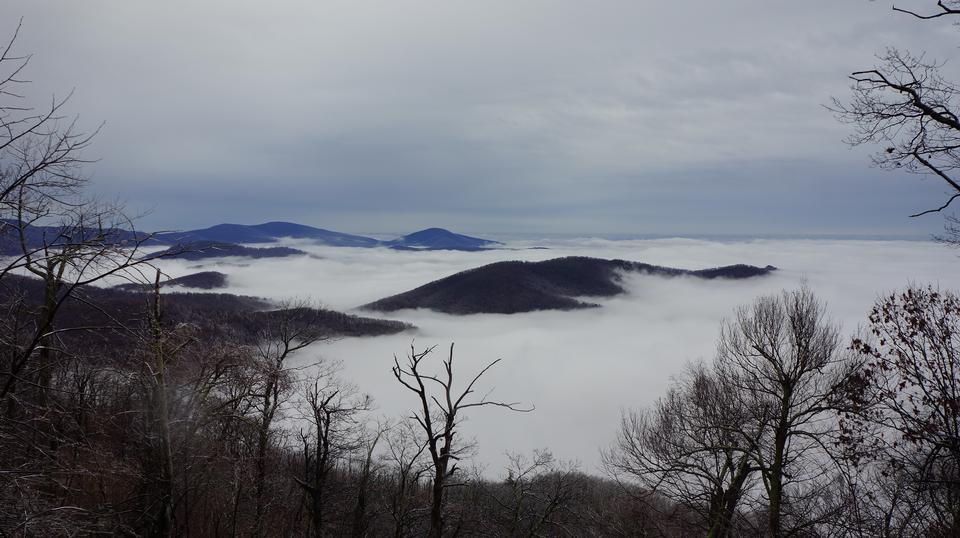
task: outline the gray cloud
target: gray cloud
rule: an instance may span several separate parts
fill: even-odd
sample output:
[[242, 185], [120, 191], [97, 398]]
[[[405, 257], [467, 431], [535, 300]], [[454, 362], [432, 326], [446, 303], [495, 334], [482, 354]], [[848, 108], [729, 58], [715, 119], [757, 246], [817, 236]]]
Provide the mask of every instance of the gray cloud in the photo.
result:
[[350, 231], [407, 231], [420, 226], [443, 225], [467, 230], [670, 233], [823, 232], [921, 234], [940, 229], [936, 216], [917, 224], [904, 216], [941, 200], [940, 185], [868, 169], [865, 151], [849, 151], [840, 143], [846, 132], [821, 105], [846, 93], [848, 71], [873, 64], [873, 55], [888, 45], [911, 47], [941, 58], [954, 54], [958, 35], [949, 24], [922, 23], [891, 13], [885, 3], [818, 1], [775, 6], [756, 0], [670, 4], [647, 2], [343, 2], [177, 2], [151, 5], [112, 1], [72, 2], [14, 0], [5, 4], [0, 31], [9, 31], [18, 15], [25, 17], [20, 50], [34, 53], [30, 72], [35, 96], [77, 88], [72, 107], [88, 127], [107, 122], [92, 152], [102, 160], [90, 168], [98, 191], [119, 194], [137, 208], [157, 206], [143, 224], [149, 227], [193, 227], [225, 220], [251, 222], [281, 218]]

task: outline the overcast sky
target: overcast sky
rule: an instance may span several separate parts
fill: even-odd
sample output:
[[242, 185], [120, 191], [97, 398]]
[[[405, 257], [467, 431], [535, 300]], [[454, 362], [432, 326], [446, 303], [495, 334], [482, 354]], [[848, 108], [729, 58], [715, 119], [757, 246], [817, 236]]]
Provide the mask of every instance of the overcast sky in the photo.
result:
[[33, 99], [75, 91], [70, 107], [87, 129], [106, 123], [87, 156], [100, 159], [87, 169], [97, 192], [123, 198], [132, 209], [153, 211], [140, 223], [143, 228], [192, 228], [223, 222], [293, 221], [350, 232], [406, 232], [430, 225], [470, 232], [674, 234], [926, 234], [941, 229], [941, 218], [909, 219], [906, 215], [941, 203], [945, 190], [938, 182], [869, 168], [869, 150], [847, 148], [842, 141], [849, 130], [822, 107], [834, 96], [848, 96], [847, 73], [874, 65], [875, 55], [891, 44], [944, 60], [957, 55], [960, 33], [947, 22], [921, 22], [890, 12], [890, 1], [838, 0], [791, 2], [748, 0], [667, 2], [526, 0], [442, 1], [170, 1], [166, 2], [5, 0], [0, 10], [0, 31], [8, 35], [23, 16], [18, 52], [33, 54], [28, 74]]

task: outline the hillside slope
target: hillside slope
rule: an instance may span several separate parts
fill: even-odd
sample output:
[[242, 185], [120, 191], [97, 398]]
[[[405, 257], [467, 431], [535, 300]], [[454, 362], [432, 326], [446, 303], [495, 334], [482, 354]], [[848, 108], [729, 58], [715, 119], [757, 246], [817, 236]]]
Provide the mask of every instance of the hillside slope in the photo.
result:
[[301, 250], [288, 247], [249, 247], [236, 244], [208, 241], [192, 242], [177, 244], [163, 251], [151, 254], [146, 258], [180, 259], [194, 261], [211, 258], [236, 256], [257, 259], [306, 255], [307, 253]]
[[[246, 343], [255, 343], [261, 330], [275, 323], [280, 314], [271, 302], [259, 298], [222, 293], [197, 293], [163, 292], [164, 321], [173, 325], [180, 323], [188, 324], [209, 335], [225, 335]], [[81, 300], [66, 300], [58, 313], [57, 329], [68, 329], [72, 327], [105, 327], [95, 333], [98, 338], [125, 344], [130, 337], [126, 331], [117, 329], [117, 324], [135, 328], [144, 326], [149, 299], [149, 285], [137, 291], [89, 286], [84, 288]], [[300, 316], [311, 321], [320, 332], [331, 337], [351, 337], [387, 335], [414, 329], [412, 325], [398, 321], [369, 318], [326, 309], [299, 308]], [[8, 274], [0, 287], [0, 304], [14, 297], [26, 296], [28, 304], [37, 305], [43, 296], [43, 282], [39, 279]], [[78, 335], [89, 331], [78, 331]]]
[[[215, 271], [204, 271], [190, 274], [181, 277], [168, 279], [161, 282], [162, 288], [167, 289], [173, 287], [204, 289], [208, 290], [213, 289], [223, 288], [227, 286], [227, 275], [223, 273]], [[152, 291], [154, 284], [144, 283], [127, 283], [114, 286], [114, 288], [126, 291]]]
[[765, 275], [777, 269], [771, 266], [762, 268], [746, 265], [737, 265], [693, 271], [620, 260], [611, 260], [583, 257], [567, 257], [538, 262], [508, 261], [491, 264], [452, 275], [406, 292], [363, 305], [362, 309], [388, 312], [411, 308], [423, 308], [450, 314], [499, 313], [515, 313], [542, 310], [566, 310], [595, 307], [599, 305], [578, 300], [577, 297], [611, 297], [625, 292], [620, 282], [622, 272], [636, 272], [670, 277], [685, 276], [707, 279], [725, 278], [740, 279]]

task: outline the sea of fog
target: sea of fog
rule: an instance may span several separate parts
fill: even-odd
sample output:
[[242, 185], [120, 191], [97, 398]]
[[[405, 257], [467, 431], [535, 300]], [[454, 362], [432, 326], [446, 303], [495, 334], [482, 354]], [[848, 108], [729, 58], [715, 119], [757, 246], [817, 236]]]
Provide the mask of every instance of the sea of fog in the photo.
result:
[[310, 298], [332, 309], [349, 311], [362, 304], [410, 289], [462, 270], [501, 260], [541, 260], [572, 255], [624, 259], [680, 268], [695, 269], [742, 263], [780, 268], [771, 276], [738, 281], [630, 275], [624, 279], [628, 293], [612, 299], [596, 299], [602, 308], [568, 312], [538, 312], [525, 314], [453, 316], [420, 310], [368, 315], [412, 322], [419, 330], [392, 336], [344, 339], [308, 350], [295, 359], [303, 365], [319, 358], [342, 362], [342, 375], [375, 398], [377, 415], [394, 418], [409, 414], [417, 402], [391, 375], [394, 354], [403, 358], [410, 348], [437, 345], [436, 368], [451, 342], [456, 342], [455, 372], [461, 383], [492, 359], [503, 359], [479, 384], [481, 392], [492, 391], [490, 398], [536, 406], [532, 413], [514, 413], [498, 408], [472, 408], [461, 426], [463, 436], [476, 442], [475, 462], [493, 477], [500, 473], [507, 452], [525, 453], [547, 447], [560, 459], [578, 462], [585, 471], [599, 472], [599, 450], [613, 442], [622, 410], [650, 405], [687, 362], [712, 358], [720, 320], [755, 297], [808, 283], [847, 334], [854, 333], [879, 295], [913, 284], [932, 284], [943, 289], [960, 289], [960, 252], [928, 241], [825, 240], [741, 240], [653, 239], [647, 240], [557, 239], [540, 241], [510, 241], [505, 249], [479, 252], [418, 252], [377, 249], [318, 247], [307, 243], [285, 242], [309, 252], [312, 256], [259, 260], [223, 259], [198, 262], [164, 260], [161, 268], [173, 278], [206, 269], [229, 274], [228, 292], [276, 299]]

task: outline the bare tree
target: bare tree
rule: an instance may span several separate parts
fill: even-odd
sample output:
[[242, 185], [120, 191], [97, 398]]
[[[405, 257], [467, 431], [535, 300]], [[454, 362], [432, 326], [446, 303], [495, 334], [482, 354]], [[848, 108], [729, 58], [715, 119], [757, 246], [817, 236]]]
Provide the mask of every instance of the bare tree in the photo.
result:
[[[890, 46], [879, 58], [879, 64], [873, 68], [852, 73], [852, 98], [848, 101], [834, 99], [831, 108], [840, 120], [853, 126], [855, 131], [847, 140], [851, 145], [878, 144], [882, 148], [873, 158], [874, 164], [885, 169], [903, 170], [916, 174], [936, 176], [946, 188], [947, 197], [941, 205], [915, 213], [912, 217], [945, 211], [960, 195], [960, 179], [956, 176], [960, 161], [960, 127], [960, 88], [942, 75], [943, 63]], [[955, 0], [940, 0], [930, 10], [922, 12], [894, 7], [894, 11], [923, 20], [960, 16], [960, 3]], [[939, 239], [952, 243], [959, 241], [956, 217], [948, 216], [947, 235]]]
[[86, 134], [78, 132], [74, 121], [66, 121], [64, 109], [70, 97], [53, 98], [46, 109], [36, 110], [25, 104], [23, 90], [28, 83], [24, 76], [30, 57], [12, 52], [22, 25], [18, 24], [12, 35], [0, 52], [0, 217], [0, 235], [6, 245], [11, 239], [18, 240], [23, 231], [23, 224], [31, 224], [47, 215], [56, 207], [62, 207], [61, 200], [75, 196], [86, 183], [78, 170], [86, 162], [81, 155], [96, 133]]
[[386, 439], [387, 451], [383, 456], [391, 471], [390, 475], [393, 486], [393, 490], [389, 496], [389, 509], [393, 524], [393, 538], [401, 538], [412, 534], [419, 512], [420, 483], [429, 475], [432, 466], [426, 460], [428, 441], [416, 432], [420, 426], [411, 418], [407, 418], [394, 425], [388, 432]]
[[[549, 450], [536, 450], [530, 458], [520, 454], [508, 454], [509, 464], [506, 477], [501, 483], [492, 485], [487, 489], [495, 504], [493, 511], [495, 520], [503, 528], [505, 536], [531, 538], [548, 534], [552, 535], [569, 525], [561, 518], [574, 508], [573, 503], [583, 482], [583, 475], [579, 473], [574, 465], [558, 462]], [[488, 523], [487, 527], [495, 526]]]
[[56, 526], [58, 521], [71, 521], [64, 528], [90, 523], [96, 511], [67, 505], [64, 500], [74, 494], [89, 461], [79, 460], [95, 458], [83, 428], [88, 425], [89, 397], [103, 389], [91, 385], [115, 378], [83, 364], [83, 349], [66, 347], [67, 338], [96, 329], [122, 329], [115, 319], [93, 326], [59, 323], [64, 305], [84, 303], [95, 309], [85, 290], [109, 277], [135, 275], [144, 262], [137, 257], [138, 248], [148, 236], [134, 232], [131, 219], [126, 217], [121, 206], [83, 197], [87, 181], [80, 170], [87, 161], [82, 154], [97, 133], [82, 133], [64, 111], [70, 96], [52, 99], [45, 108], [35, 109], [26, 104], [28, 56], [14, 53], [20, 24], [0, 50], [0, 257], [0, 307], [5, 315], [0, 326], [0, 447], [11, 465], [0, 473], [0, 486], [13, 485], [11, 497], [5, 494], [0, 504], [17, 505], [17, 498], [38, 500], [20, 511], [22, 533], [30, 526]]
[[843, 419], [843, 442], [848, 449], [848, 458], [883, 478], [893, 476], [898, 484], [885, 486], [891, 519], [894, 523], [908, 521], [921, 526], [923, 534], [929, 536], [953, 536], [960, 532], [960, 296], [929, 287], [908, 289], [885, 297], [876, 304], [870, 315], [869, 334], [853, 340], [853, 347], [861, 356], [858, 369], [847, 383], [847, 396], [853, 406]]
[[256, 470], [253, 483], [255, 507], [254, 536], [262, 536], [264, 531], [264, 518], [268, 503], [265, 496], [268, 474], [268, 453], [272, 446], [276, 434], [275, 422], [296, 386], [295, 372], [301, 368], [292, 367], [287, 361], [297, 352], [317, 342], [329, 339], [329, 335], [323, 332], [318, 321], [318, 311], [301, 302], [291, 302], [283, 305], [280, 309], [270, 313], [265, 328], [259, 332], [254, 349], [257, 378], [252, 387], [252, 398], [256, 416], [257, 429], [254, 462]]
[[0, 367], [0, 399], [12, 413], [15, 402], [10, 396], [19, 382], [38, 387], [40, 399], [44, 398], [55, 368], [55, 339], [61, 332], [77, 328], [56, 328], [55, 319], [62, 305], [70, 299], [83, 300], [82, 291], [87, 286], [112, 276], [129, 274], [145, 261], [137, 259], [138, 248], [149, 236], [135, 232], [132, 220], [125, 215], [121, 206], [82, 197], [87, 181], [80, 168], [88, 162], [82, 155], [97, 132], [85, 134], [78, 131], [75, 122], [64, 117], [64, 109], [70, 97], [54, 98], [46, 109], [37, 110], [23, 104], [26, 81], [23, 77], [29, 62], [29, 56], [16, 55], [13, 50], [20, 28], [20, 24], [0, 52], [0, 254], [7, 257], [0, 267], [0, 285], [11, 286], [10, 276], [23, 271], [42, 280], [43, 290], [38, 304], [27, 297], [19, 297], [18, 314], [29, 316], [18, 328], [18, 334], [0, 334], [0, 343], [5, 351]]
[[699, 516], [688, 525], [699, 526], [706, 536], [718, 538], [733, 535], [736, 516], [742, 500], [752, 490], [754, 474], [759, 470], [753, 454], [767, 428], [766, 422], [754, 420], [756, 410], [746, 407], [753, 403], [733, 392], [731, 385], [709, 366], [700, 363], [691, 365], [651, 410], [630, 413], [623, 416], [617, 442], [603, 457], [605, 467], [616, 477], [627, 477], [639, 483], [646, 498], [655, 498], [649, 504], [655, 509], [663, 498], [671, 500], [670, 511], [677, 514], [676, 508], [681, 507], [680, 517], [692, 512]]
[[395, 378], [406, 388], [417, 395], [420, 404], [412, 417], [421, 428], [432, 463], [433, 473], [431, 497], [430, 524], [428, 534], [429, 538], [440, 538], [444, 531], [445, 522], [444, 505], [446, 489], [457, 484], [451, 481], [459, 469], [458, 462], [461, 458], [464, 446], [455, 440], [462, 414], [466, 409], [488, 406], [500, 407], [514, 411], [532, 412], [533, 408], [521, 408], [517, 402], [508, 403], [487, 399], [486, 395], [478, 399], [471, 397], [480, 378], [501, 359], [495, 360], [479, 371], [466, 385], [462, 392], [454, 388], [453, 357], [454, 347], [451, 343], [448, 357], [443, 362], [444, 373], [439, 376], [422, 372], [423, 362], [436, 347], [430, 347], [418, 353], [412, 346], [406, 361], [402, 366], [397, 357], [392, 371]]
[[734, 320], [723, 322], [718, 346], [717, 365], [722, 386], [744, 400], [741, 407], [751, 411], [752, 429], [765, 431], [750, 450], [767, 499], [767, 535], [775, 537], [812, 529], [832, 515], [836, 508], [821, 504], [823, 488], [834, 481], [837, 469], [830, 462], [829, 444], [835, 439], [837, 394], [851, 368], [840, 339], [838, 327], [827, 318], [825, 306], [805, 287], [776, 296], [761, 297], [750, 306], [737, 309]]
[[940, 64], [891, 47], [880, 58], [881, 63], [874, 69], [852, 73], [854, 98], [848, 103], [835, 101], [834, 109], [841, 120], [853, 124], [857, 132], [847, 140], [852, 144], [876, 143], [884, 146], [883, 150], [875, 155], [873, 162], [882, 168], [901, 169], [914, 173], [937, 175], [945, 183], [952, 194], [941, 206], [914, 214], [913, 217], [945, 210], [960, 194], [960, 187], [954, 175], [960, 163], [960, 122], [953, 111], [958, 109], [958, 88], [941, 76]]
[[[356, 387], [340, 380], [337, 374], [340, 365], [321, 362], [311, 377], [302, 383], [301, 416], [307, 427], [299, 432], [303, 454], [303, 470], [295, 479], [306, 495], [311, 524], [311, 536], [318, 537], [326, 535], [327, 488], [331, 472], [341, 460], [364, 445], [363, 426], [357, 415], [372, 408], [372, 399], [367, 395], [359, 394]], [[376, 445], [375, 441], [370, 443], [365, 463], [364, 479], [369, 480], [369, 467], [372, 463], [372, 453]]]
[[164, 537], [171, 536], [174, 532], [173, 514], [174, 510], [174, 456], [173, 437], [171, 429], [170, 370], [184, 348], [193, 341], [189, 335], [175, 329], [171, 331], [165, 327], [160, 290], [161, 271], [157, 271], [153, 296], [150, 306], [146, 336], [144, 343], [145, 352], [142, 381], [145, 387], [146, 401], [145, 417], [147, 425], [145, 437], [151, 448], [144, 475], [150, 478], [155, 494], [148, 504], [147, 512], [155, 514], [149, 527], [151, 536]]
[[912, 472], [870, 462], [861, 456], [862, 460], [847, 473], [851, 499], [843, 516], [834, 526], [836, 536], [853, 536], [865, 538], [923, 537], [936, 536], [929, 523], [936, 518], [939, 507], [929, 501], [916, 486], [916, 478]]
[[390, 427], [388, 422], [378, 422], [372, 427], [365, 428], [357, 448], [359, 464], [353, 472], [358, 472], [356, 491], [356, 500], [353, 511], [350, 535], [355, 538], [360, 538], [370, 535], [371, 520], [377, 515], [371, 508], [371, 490], [381, 468], [381, 462], [375, 457], [377, 448], [381, 440], [387, 433]]

